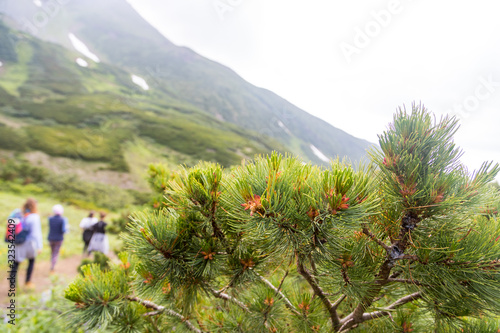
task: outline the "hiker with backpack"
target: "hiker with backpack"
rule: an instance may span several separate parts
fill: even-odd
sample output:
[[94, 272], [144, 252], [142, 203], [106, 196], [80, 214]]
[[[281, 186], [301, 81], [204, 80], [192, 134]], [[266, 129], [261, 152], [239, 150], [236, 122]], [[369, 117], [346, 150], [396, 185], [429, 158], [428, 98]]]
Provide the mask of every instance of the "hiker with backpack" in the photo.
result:
[[109, 248], [109, 243], [108, 238], [105, 231], [107, 224], [104, 220], [106, 213], [102, 212], [100, 214], [100, 220], [94, 225], [92, 229], [93, 231], [93, 235], [90, 241], [88, 248], [89, 253], [95, 251], [101, 252], [107, 255]]
[[[34, 288], [31, 279], [34, 268], [35, 260], [36, 256], [41, 253], [43, 244], [40, 217], [38, 213], [37, 202], [34, 198], [28, 198], [22, 208], [22, 214], [20, 217], [22, 229], [21, 233], [17, 234], [14, 241], [15, 245], [14, 262], [12, 269], [13, 274], [15, 279], [17, 277], [17, 273], [20, 263], [27, 259], [28, 259], [28, 265], [26, 277], [26, 288]], [[18, 238], [19, 234], [22, 236]]]
[[94, 211], [90, 211], [88, 217], [83, 218], [81, 222], [79, 227], [83, 229], [83, 233], [82, 237], [84, 244], [83, 254], [87, 252], [88, 256], [91, 253], [87, 251], [90, 241], [93, 235], [93, 227], [98, 221], [97, 217], [94, 217], [95, 213]]
[[68, 220], [62, 215], [64, 211], [63, 207], [59, 204], [53, 206], [53, 216], [49, 217], [49, 231], [48, 238], [51, 249], [51, 263], [50, 274], [54, 273], [54, 269], [58, 258], [60, 249], [64, 239], [64, 234], [69, 231]]

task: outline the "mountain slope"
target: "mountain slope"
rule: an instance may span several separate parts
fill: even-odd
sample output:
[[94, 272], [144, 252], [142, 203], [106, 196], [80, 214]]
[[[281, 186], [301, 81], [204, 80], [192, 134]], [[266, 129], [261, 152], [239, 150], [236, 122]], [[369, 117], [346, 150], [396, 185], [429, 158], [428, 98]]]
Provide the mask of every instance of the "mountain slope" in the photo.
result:
[[[355, 138], [317, 118], [312, 116], [271, 92], [254, 86], [245, 81], [230, 69], [200, 56], [188, 48], [175, 46], [137, 14], [125, 0], [84, 0], [61, 1], [65, 5], [60, 5], [50, 13], [47, 1], [42, 8], [35, 6], [31, 0], [7, 0], [7, 5], [4, 10], [12, 20], [13, 24], [40, 37], [60, 44], [69, 48], [73, 47], [68, 37], [69, 33], [76, 34], [103, 63], [111, 63], [145, 78], [153, 93], [162, 98], [180, 101], [187, 103], [221, 120], [276, 138], [291, 151], [317, 163], [324, 163], [321, 153], [329, 157], [346, 156], [357, 161], [365, 155], [365, 150], [370, 144], [366, 141]], [[42, 12], [50, 18], [43, 26], [37, 27], [34, 20], [26, 20], [26, 18], [36, 18]]]
[[3, 127], [0, 137], [0, 148], [18, 151], [40, 150], [52, 156], [61, 156], [88, 161], [107, 163], [110, 170], [129, 171], [130, 164], [125, 157], [126, 144], [133, 141], [142, 142], [145, 147], [176, 158], [173, 162], [192, 164], [201, 159], [218, 162], [226, 166], [240, 163], [242, 158], [250, 158], [259, 153], [267, 153], [273, 150], [286, 151], [278, 142], [220, 120], [183, 101], [170, 98], [159, 93], [144, 91], [132, 82], [131, 73], [105, 63], [88, 63], [88, 67], [79, 66], [74, 60], [79, 55], [62, 47], [9, 29], [0, 21], [0, 112], [0, 123]]

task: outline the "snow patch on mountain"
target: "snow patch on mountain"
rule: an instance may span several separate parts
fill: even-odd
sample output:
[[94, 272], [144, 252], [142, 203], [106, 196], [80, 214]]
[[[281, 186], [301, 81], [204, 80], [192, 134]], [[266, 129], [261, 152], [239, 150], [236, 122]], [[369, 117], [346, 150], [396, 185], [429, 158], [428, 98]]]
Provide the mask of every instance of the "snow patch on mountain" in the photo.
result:
[[68, 36], [73, 46], [76, 50], [95, 62], [99, 64], [100, 60], [97, 55], [96, 55], [90, 51], [88, 47], [79, 39], [73, 34], [69, 32]]
[[76, 61], [77, 64], [82, 67], [88, 67], [88, 62], [81, 58], [77, 58]]
[[325, 155], [317, 148], [313, 145], [311, 143], [310, 147], [313, 153], [321, 160], [325, 162], [329, 162], [330, 161], [328, 157]]
[[133, 74], [131, 75], [132, 79], [133, 83], [134, 83], [139, 86], [143, 89], [145, 90], [149, 90], [149, 86], [146, 81], [142, 78], [136, 75]]
[[287, 127], [279, 120], [278, 121], [278, 125], [289, 135], [291, 135], [291, 133]]

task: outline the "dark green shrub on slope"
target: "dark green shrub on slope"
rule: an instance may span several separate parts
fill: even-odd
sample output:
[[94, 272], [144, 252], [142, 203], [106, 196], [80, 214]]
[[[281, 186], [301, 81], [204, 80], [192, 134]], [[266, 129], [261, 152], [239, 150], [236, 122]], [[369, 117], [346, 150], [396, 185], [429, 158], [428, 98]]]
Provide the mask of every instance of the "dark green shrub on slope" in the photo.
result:
[[128, 167], [124, 159], [120, 143], [121, 138], [117, 133], [93, 131], [89, 129], [79, 129], [68, 127], [54, 127], [32, 126], [26, 129], [28, 135], [30, 148], [40, 150], [52, 156], [62, 156], [72, 158], [79, 158], [89, 161], [96, 161], [109, 162], [111, 165], [111, 169], [119, 171], [127, 171]]

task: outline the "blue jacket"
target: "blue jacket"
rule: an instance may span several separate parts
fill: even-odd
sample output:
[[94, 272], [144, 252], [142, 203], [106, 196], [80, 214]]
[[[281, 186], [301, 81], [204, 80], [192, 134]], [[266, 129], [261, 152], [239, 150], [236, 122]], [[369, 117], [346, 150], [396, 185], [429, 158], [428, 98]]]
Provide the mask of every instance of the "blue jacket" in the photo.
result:
[[66, 218], [59, 215], [55, 215], [49, 218], [49, 231], [48, 240], [51, 241], [62, 241], [64, 238], [64, 233], [68, 231], [68, 222]]

